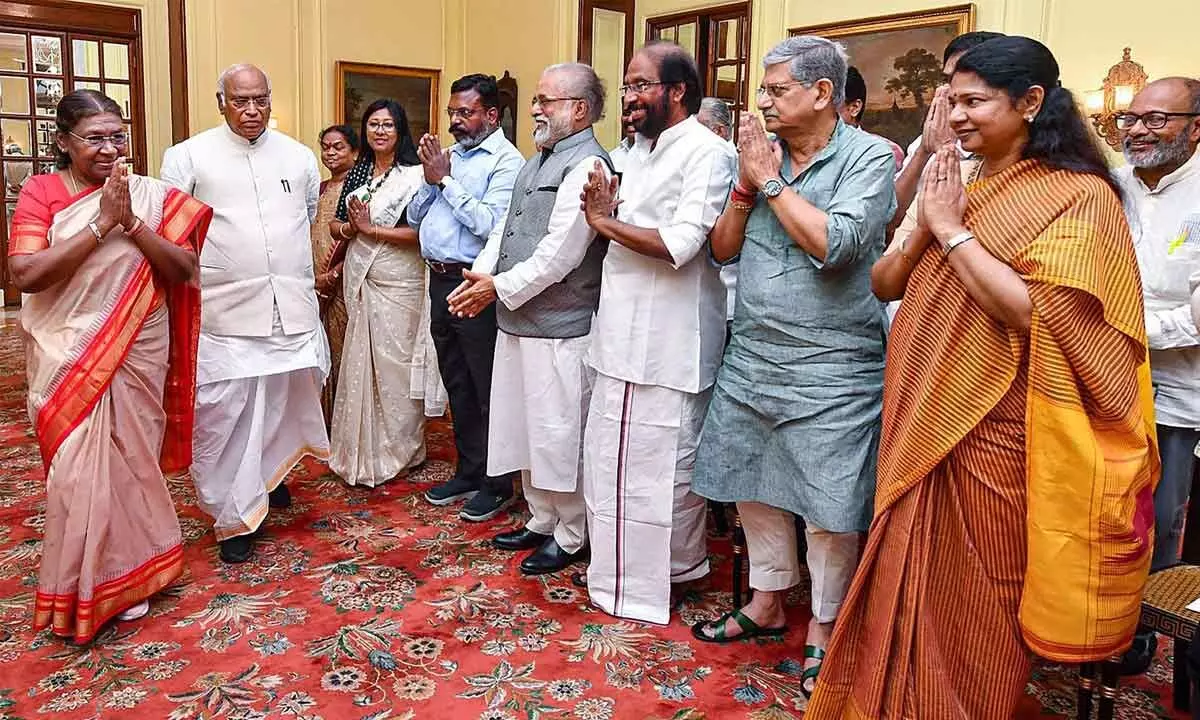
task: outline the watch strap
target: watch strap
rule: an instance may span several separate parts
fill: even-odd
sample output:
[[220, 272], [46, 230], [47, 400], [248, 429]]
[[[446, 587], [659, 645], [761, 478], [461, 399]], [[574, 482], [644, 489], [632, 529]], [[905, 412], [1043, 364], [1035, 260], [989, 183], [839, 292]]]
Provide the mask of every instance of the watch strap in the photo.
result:
[[948, 256], [953, 250], [964, 243], [975, 239], [974, 234], [969, 231], [965, 231], [950, 238], [943, 246], [943, 253]]

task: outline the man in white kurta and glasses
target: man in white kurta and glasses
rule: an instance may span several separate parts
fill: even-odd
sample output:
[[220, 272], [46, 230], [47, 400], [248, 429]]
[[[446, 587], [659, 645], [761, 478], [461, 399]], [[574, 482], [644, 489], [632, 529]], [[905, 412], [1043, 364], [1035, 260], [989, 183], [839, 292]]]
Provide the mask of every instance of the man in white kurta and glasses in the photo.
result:
[[547, 67], [536, 88], [531, 110], [538, 153], [528, 160], [517, 178], [505, 220], [497, 224], [462, 286], [449, 296], [451, 312], [472, 316], [497, 299], [498, 332], [491, 388], [491, 419], [488, 429], [487, 474], [497, 476], [519, 471], [531, 518], [523, 528], [499, 533], [492, 541], [495, 546], [508, 551], [533, 550], [519, 565], [526, 576], [556, 572], [586, 557], [586, 526], [581, 477], [583, 428], [594, 375], [585, 362], [593, 318], [597, 308], [606, 242], [597, 238], [580, 211], [580, 196], [595, 161], [610, 162], [591, 130], [604, 106], [604, 87], [592, 68], [575, 62]]
[[650, 43], [631, 58], [621, 93], [638, 135], [626, 158], [619, 189], [597, 164], [585, 189], [584, 208], [588, 223], [610, 243], [603, 270], [600, 306], [594, 327], [590, 362], [597, 372], [585, 433], [584, 481], [592, 556], [586, 579], [591, 600], [604, 611], [622, 617], [657, 623], [669, 621], [671, 584], [697, 580], [709, 572], [705, 534], [705, 502], [690, 490], [696, 446], [722, 353], [725, 330], [725, 290], [708, 249], [707, 237], [725, 205], [734, 173], [734, 161], [723, 140], [695, 120], [702, 96], [696, 62], [676, 44]]
[[327, 458], [329, 443], [320, 404], [321, 388], [329, 368], [328, 349], [319, 318], [309, 232], [317, 207], [319, 172], [314, 154], [298, 141], [268, 128], [271, 106], [269, 81], [260, 68], [237, 64], [220, 75], [216, 100], [226, 122], [165, 151], [161, 177], [211, 206], [214, 214], [201, 256], [202, 321], [198, 347], [197, 396], [192, 475], [201, 508], [214, 519], [221, 559], [231, 563], [244, 562], [253, 555], [253, 539], [271, 508], [287, 507], [291, 500], [283, 479], [305, 454]]

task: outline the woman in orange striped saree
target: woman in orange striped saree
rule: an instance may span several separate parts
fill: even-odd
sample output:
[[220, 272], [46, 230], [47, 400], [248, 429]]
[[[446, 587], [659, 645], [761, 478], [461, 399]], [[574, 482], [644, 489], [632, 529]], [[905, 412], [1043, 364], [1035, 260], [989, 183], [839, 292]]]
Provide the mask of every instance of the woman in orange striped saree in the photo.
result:
[[182, 572], [181, 531], [162, 472], [180, 472], [190, 464], [199, 304], [197, 253], [212, 211], [202, 204], [156, 180], [128, 174], [123, 159], [128, 140], [118, 104], [98, 92], [83, 90], [64, 96], [57, 108], [59, 172], [32, 177], [21, 192], [13, 219], [8, 261], [15, 282], [25, 294], [20, 321], [27, 338], [28, 405], [47, 473], [47, 497], [43, 547], [33, 626], [87, 643], [110, 618], [135, 619], [148, 612], [148, 599]]
[[984, 158], [979, 176], [963, 192], [955, 148], [946, 146], [929, 166], [924, 179], [920, 229], [873, 269], [873, 288], [883, 300], [904, 297], [890, 337], [875, 515], [867, 547], [835, 632], [805, 720], [843, 718], [989, 719], [1011, 717], [1028, 679], [1033, 655], [1070, 663], [1105, 659], [1130, 646], [1152, 549], [1152, 493], [1158, 470], [1140, 285], [1132, 243], [1115, 188], [1068, 91], [1060, 87], [1057, 63], [1046, 47], [1026, 37], [994, 38], [960, 58], [951, 82], [951, 124], [964, 148]]

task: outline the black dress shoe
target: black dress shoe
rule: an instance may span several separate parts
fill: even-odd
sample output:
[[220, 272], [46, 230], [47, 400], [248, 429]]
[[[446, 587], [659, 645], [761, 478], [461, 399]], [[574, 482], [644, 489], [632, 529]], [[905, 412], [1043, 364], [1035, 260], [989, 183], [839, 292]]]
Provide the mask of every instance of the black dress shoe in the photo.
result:
[[286, 485], [281, 483], [273, 490], [269, 492], [268, 500], [270, 509], [285, 509], [290, 507], [292, 501], [290, 492]]
[[551, 573], [559, 571], [574, 563], [588, 558], [588, 550], [586, 546], [574, 553], [567, 553], [551, 536], [536, 551], [522, 561], [519, 568], [524, 575], [538, 575]]
[[253, 554], [253, 540], [251, 536], [247, 535], [241, 535], [219, 542], [221, 559], [226, 563], [233, 564], [243, 563], [249, 560]]
[[[1135, 636], [1131, 648], [1122, 656], [1118, 670], [1120, 676], [1135, 676], [1145, 673], [1150, 667], [1157, 652], [1157, 638], [1154, 632], [1147, 632], [1139, 631]], [[1178, 658], [1175, 662], [1181, 662]]]
[[493, 546], [503, 550], [513, 551], [534, 549], [543, 545], [550, 536], [531, 531], [526, 528], [498, 534], [492, 540]]

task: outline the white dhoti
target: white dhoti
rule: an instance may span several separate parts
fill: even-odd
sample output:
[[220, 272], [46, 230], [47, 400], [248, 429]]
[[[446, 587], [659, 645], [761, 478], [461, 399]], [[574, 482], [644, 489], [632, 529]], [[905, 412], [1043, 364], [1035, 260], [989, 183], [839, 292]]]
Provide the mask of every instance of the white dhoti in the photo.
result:
[[539, 534], [552, 535], [565, 552], [574, 553], [586, 543], [586, 516], [581, 490], [583, 425], [587, 415], [594, 373], [584, 362], [591, 341], [586, 337], [564, 339], [520, 337], [498, 332], [491, 389], [488, 455], [488, 474], [494, 477], [521, 470], [523, 488], [532, 516], [526, 528]]
[[276, 334], [269, 337], [217, 336], [202, 332], [199, 341], [197, 395], [191, 474], [202, 510], [213, 518], [218, 541], [255, 532], [268, 514], [268, 495], [306, 454], [326, 460], [329, 453], [329, 442], [320, 403], [322, 386], [329, 369], [328, 349], [322, 329], [294, 335], [283, 335], [276, 310]]
[[616, 616], [662, 624], [670, 622], [670, 584], [701, 578], [709, 572], [705, 534], [706, 502], [690, 491], [695, 451], [712, 390], [692, 394], [661, 387], [634, 384], [597, 374], [585, 432], [584, 484], [592, 558], [587, 574], [589, 593], [593, 602], [603, 610]]

